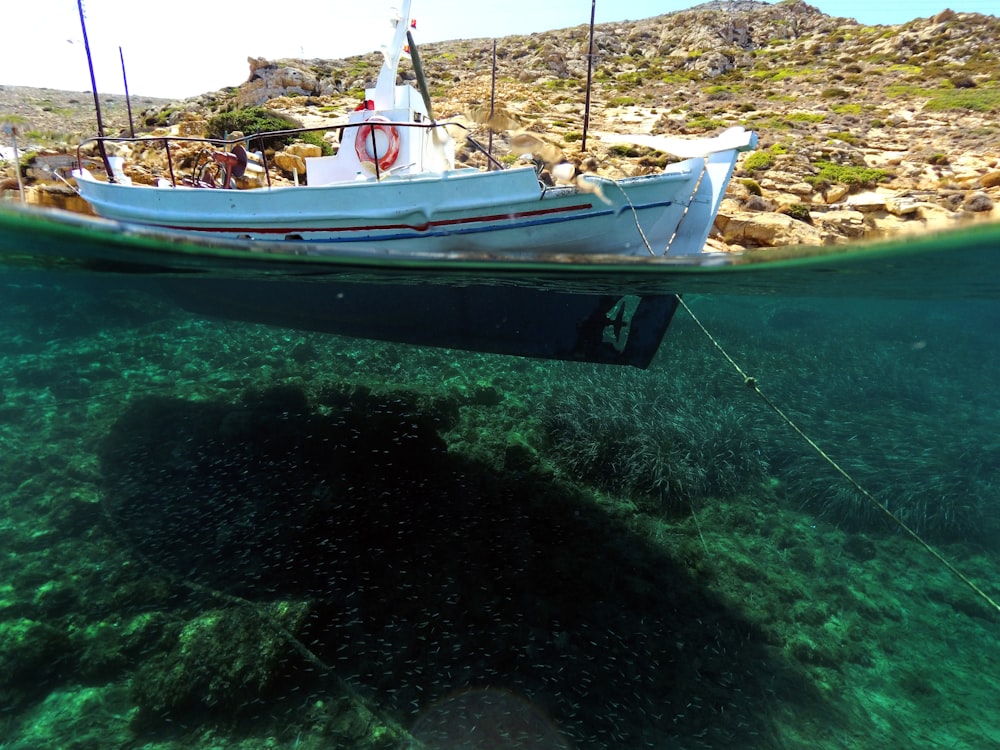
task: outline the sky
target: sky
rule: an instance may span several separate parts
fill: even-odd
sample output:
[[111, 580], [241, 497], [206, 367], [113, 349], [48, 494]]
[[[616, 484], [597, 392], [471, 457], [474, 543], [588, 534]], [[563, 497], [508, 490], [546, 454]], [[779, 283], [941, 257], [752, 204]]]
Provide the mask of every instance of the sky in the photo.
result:
[[[171, 0], [161, 3], [145, 3], [134, 0], [84, 0], [86, 27], [99, 92], [124, 94], [123, 59], [130, 94], [180, 99], [243, 83], [250, 73], [246, 57], [336, 59], [378, 50], [389, 39], [389, 9], [401, 0], [298, 0], [282, 2], [255, 0], [221, 4], [197, 0]], [[412, 13], [417, 22], [416, 41], [427, 43], [452, 39], [493, 38], [588, 24], [593, 2], [598, 22], [635, 20], [693, 7], [699, 0], [504, 0], [471, 4], [462, 0], [412, 0]], [[0, 84], [90, 92], [91, 86], [77, 0], [3, 0], [0, 23], [3, 33]], [[893, 24], [933, 15], [944, 9], [992, 14], [1000, 13], [998, 0], [806, 0], [826, 14], [856, 19], [863, 24]]]

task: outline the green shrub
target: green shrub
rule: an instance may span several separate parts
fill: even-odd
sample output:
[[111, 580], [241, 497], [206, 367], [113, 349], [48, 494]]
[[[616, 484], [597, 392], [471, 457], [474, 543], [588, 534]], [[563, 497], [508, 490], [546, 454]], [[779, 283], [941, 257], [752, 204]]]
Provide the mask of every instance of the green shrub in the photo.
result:
[[817, 123], [822, 122], [826, 119], [826, 115], [823, 113], [799, 112], [791, 112], [784, 118], [790, 122], [796, 122]]
[[[224, 138], [236, 131], [242, 131], [247, 137], [256, 133], [292, 129], [302, 127], [300, 122], [262, 107], [252, 107], [219, 113], [208, 120], [207, 137], [212, 138]], [[289, 141], [288, 136], [266, 139], [263, 146], [272, 148], [281, 146]]]
[[810, 208], [807, 204], [797, 203], [783, 208], [780, 212], [794, 219], [808, 223], [811, 223]]
[[838, 140], [851, 144], [856, 144], [861, 140], [856, 134], [846, 131], [836, 131], [828, 134], [829, 139]]
[[747, 156], [743, 164], [744, 171], [753, 172], [770, 169], [774, 163], [774, 155], [767, 151], [756, 151]]
[[924, 107], [928, 110], [935, 111], [963, 109], [981, 112], [989, 112], [1000, 111], [1000, 89], [977, 89], [941, 89], [931, 93], [931, 98]]
[[707, 130], [711, 130], [728, 125], [724, 120], [713, 118], [700, 114], [693, 114], [687, 121], [687, 126], [694, 129]]
[[322, 155], [325, 156], [333, 155], [334, 152], [332, 146], [323, 138], [321, 133], [317, 131], [301, 133], [298, 139], [302, 142], [319, 146], [322, 150]]
[[617, 82], [622, 86], [628, 88], [632, 88], [640, 85], [643, 81], [643, 74], [638, 71], [629, 71], [618, 74], [616, 77]]
[[627, 144], [614, 144], [609, 149], [610, 154], [620, 157], [638, 157], [642, 152], [635, 146]]
[[817, 175], [805, 180], [814, 184], [823, 183], [829, 184], [838, 183], [862, 187], [873, 187], [878, 183], [888, 178], [888, 173], [884, 170], [852, 165], [842, 165], [826, 161], [818, 161], [813, 165], [818, 171]]

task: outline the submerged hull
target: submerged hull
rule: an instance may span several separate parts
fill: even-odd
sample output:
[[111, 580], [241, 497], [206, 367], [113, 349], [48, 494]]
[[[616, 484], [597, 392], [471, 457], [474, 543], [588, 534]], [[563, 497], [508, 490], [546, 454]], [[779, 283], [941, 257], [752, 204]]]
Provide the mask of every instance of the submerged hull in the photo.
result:
[[155, 293], [199, 315], [377, 340], [530, 357], [647, 367], [655, 356], [679, 302], [671, 292], [621, 293], [611, 290], [576, 290], [495, 277], [485, 271], [495, 263], [474, 262], [455, 278], [429, 260], [370, 257], [365, 264], [357, 257], [287, 255], [274, 252], [276, 243], [265, 243], [269, 252], [251, 249], [253, 242], [206, 238], [191, 234], [148, 229], [56, 211], [0, 209], [0, 268], [59, 270], [93, 283], [119, 285]]
[[584, 294], [526, 287], [474, 284], [463, 286], [295, 279], [174, 279], [160, 279], [161, 291], [187, 310], [203, 315], [392, 342], [549, 359], [649, 367], [679, 303], [675, 295], [618, 295]]

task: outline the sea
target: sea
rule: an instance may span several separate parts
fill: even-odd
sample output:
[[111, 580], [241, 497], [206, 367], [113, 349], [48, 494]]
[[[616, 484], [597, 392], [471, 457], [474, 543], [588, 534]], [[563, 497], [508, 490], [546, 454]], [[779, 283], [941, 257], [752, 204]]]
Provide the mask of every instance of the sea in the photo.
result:
[[146, 277], [31, 260], [30, 248], [0, 259], [0, 747], [12, 750], [369, 750], [521, 750], [939, 748], [978, 750], [1000, 746], [1000, 312], [996, 233], [925, 238], [919, 263], [897, 244], [887, 273], [822, 272], [807, 263], [784, 266], [779, 282], [751, 268], [687, 290], [652, 364], [644, 369], [395, 344], [194, 315], [151, 291]]

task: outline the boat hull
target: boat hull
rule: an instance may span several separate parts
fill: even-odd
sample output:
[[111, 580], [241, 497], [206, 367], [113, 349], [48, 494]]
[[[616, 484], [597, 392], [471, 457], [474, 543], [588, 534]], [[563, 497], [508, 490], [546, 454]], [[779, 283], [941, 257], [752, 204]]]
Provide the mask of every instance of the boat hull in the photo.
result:
[[[608, 288], [576, 289], [555, 283], [524, 267], [513, 275], [510, 261], [448, 261], [392, 256], [293, 256], [251, 248], [255, 243], [143, 228], [54, 210], [0, 208], [0, 269], [19, 269], [23, 281], [39, 271], [49, 282], [80, 283], [102, 297], [114, 289], [142, 291], [162, 297], [198, 315], [392, 342], [539, 358], [647, 367], [655, 356], [679, 302], [670, 289], [635, 293]], [[270, 251], [282, 243], [264, 243]]]
[[736, 148], [673, 164], [659, 174], [614, 181], [587, 177], [581, 187], [543, 188], [530, 168], [485, 173], [468, 169], [317, 186], [290, 186], [245, 190], [137, 186], [95, 180], [89, 173], [76, 172], [79, 191], [101, 217], [172, 230], [255, 240], [307, 240], [313, 253], [336, 252], [348, 247], [375, 254], [466, 253], [522, 254], [529, 257], [564, 254], [675, 255], [700, 253], [736, 162]]
[[638, 295], [584, 294], [528, 287], [473, 284], [463, 286], [297, 279], [193, 279], [161, 278], [158, 285], [169, 298], [191, 312], [204, 316], [263, 323], [292, 329], [325, 332], [358, 338], [538, 358], [648, 367], [656, 353], [678, 305], [678, 297], [668, 294]]

